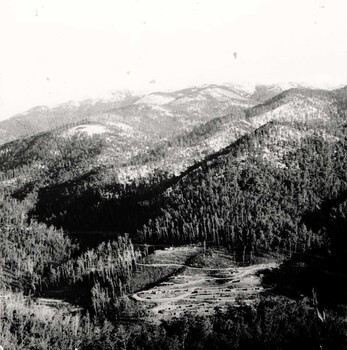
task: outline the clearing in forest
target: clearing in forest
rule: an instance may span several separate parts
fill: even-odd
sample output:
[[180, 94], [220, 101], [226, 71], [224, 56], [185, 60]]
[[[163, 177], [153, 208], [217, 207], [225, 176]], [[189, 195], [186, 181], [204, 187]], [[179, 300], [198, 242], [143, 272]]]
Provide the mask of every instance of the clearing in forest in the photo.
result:
[[226, 250], [211, 248], [205, 252], [202, 247], [192, 246], [185, 246], [158, 250], [153, 254], [142, 264], [143, 268], [177, 268], [176, 273], [167, 279], [155, 285], [151, 288], [142, 290], [130, 296], [145, 307], [150, 319], [161, 320], [179, 316], [188, 311], [195, 314], [206, 315], [212, 314], [217, 306], [223, 308], [229, 304], [252, 303], [264, 289], [261, 284], [261, 278], [260, 271], [277, 267], [278, 263], [271, 261], [245, 266], [241, 266], [233, 261], [232, 257]]

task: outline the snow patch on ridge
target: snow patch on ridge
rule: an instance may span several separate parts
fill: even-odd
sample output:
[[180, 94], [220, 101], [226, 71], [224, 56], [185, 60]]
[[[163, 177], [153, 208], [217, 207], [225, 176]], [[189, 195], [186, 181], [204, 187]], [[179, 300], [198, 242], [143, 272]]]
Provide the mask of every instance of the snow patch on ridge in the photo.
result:
[[108, 130], [105, 126], [94, 124], [86, 124], [84, 125], [80, 125], [72, 128], [68, 130], [68, 134], [85, 133], [89, 135], [87, 136], [92, 136], [96, 134], [102, 134], [107, 132]]

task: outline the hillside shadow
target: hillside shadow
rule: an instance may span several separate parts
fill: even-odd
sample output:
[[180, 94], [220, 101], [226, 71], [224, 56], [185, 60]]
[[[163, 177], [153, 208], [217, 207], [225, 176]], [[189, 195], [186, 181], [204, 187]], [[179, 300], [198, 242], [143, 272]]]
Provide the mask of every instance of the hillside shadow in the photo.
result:
[[311, 255], [310, 254], [297, 256], [284, 262], [276, 269], [262, 271], [262, 283], [265, 288], [270, 288], [272, 294], [284, 296], [297, 300], [306, 297], [312, 298], [312, 289], [317, 293], [320, 305], [330, 308], [335, 308], [340, 305], [347, 305], [347, 272], [342, 268], [339, 261], [328, 256], [320, 255]]
[[[147, 179], [135, 181], [125, 184], [112, 181], [112, 169], [102, 168], [95, 168], [87, 173], [64, 182], [54, 184], [37, 189], [36, 205], [28, 212], [28, 220], [33, 219], [63, 230], [71, 237], [75, 239], [83, 246], [93, 247], [104, 241], [115, 239], [120, 234], [128, 233], [134, 242], [138, 242], [140, 238], [138, 232], [145, 224], [162, 214], [162, 209], [171, 199], [164, 193], [166, 189], [172, 186], [180, 177], [169, 177], [164, 173], [160, 172]], [[24, 186], [14, 193], [12, 197], [24, 198], [33, 186], [27, 188]]]

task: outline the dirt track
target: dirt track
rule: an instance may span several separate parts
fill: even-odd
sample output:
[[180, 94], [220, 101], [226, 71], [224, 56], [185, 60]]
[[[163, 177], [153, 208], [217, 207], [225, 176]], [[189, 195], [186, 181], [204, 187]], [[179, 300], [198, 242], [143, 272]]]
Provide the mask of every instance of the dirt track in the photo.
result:
[[[199, 254], [198, 250], [191, 251], [192, 247], [180, 247], [176, 252], [174, 248], [160, 252], [147, 264], [140, 264], [144, 267], [148, 266], [155, 267], [176, 267], [181, 268], [180, 273], [172, 277], [167, 281], [159, 284], [148, 290], [140, 291], [130, 296], [144, 305], [148, 305], [149, 316], [152, 320], [167, 319], [177, 316], [187, 311], [193, 312], [197, 314], [211, 314], [216, 306], [223, 307], [231, 303], [237, 303], [241, 301], [248, 303], [257, 298], [264, 289], [261, 284], [261, 279], [257, 273], [262, 270], [275, 268], [278, 264], [273, 262], [252, 265], [243, 267], [233, 266], [226, 266], [225, 259], [225, 254], [220, 254], [216, 252], [213, 257], [213, 263], [214, 267], [198, 266], [190, 266], [185, 264], [182, 260], [186, 257], [192, 254]], [[222, 267], [218, 267], [218, 262], [220, 258]], [[172, 264], [168, 261], [172, 259]]]

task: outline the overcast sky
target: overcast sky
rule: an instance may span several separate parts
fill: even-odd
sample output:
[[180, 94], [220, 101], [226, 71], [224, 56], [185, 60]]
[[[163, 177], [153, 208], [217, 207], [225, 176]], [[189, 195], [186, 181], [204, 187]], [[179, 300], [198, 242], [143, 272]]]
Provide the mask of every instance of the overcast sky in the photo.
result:
[[80, 99], [87, 96], [103, 96], [107, 91], [121, 89], [159, 90], [183, 87], [197, 84], [248, 81], [255, 82], [304, 81], [308, 82], [347, 83], [347, 0], [121, 0], [0, 0], [0, 120], [37, 105], [58, 103], [72, 99]]

